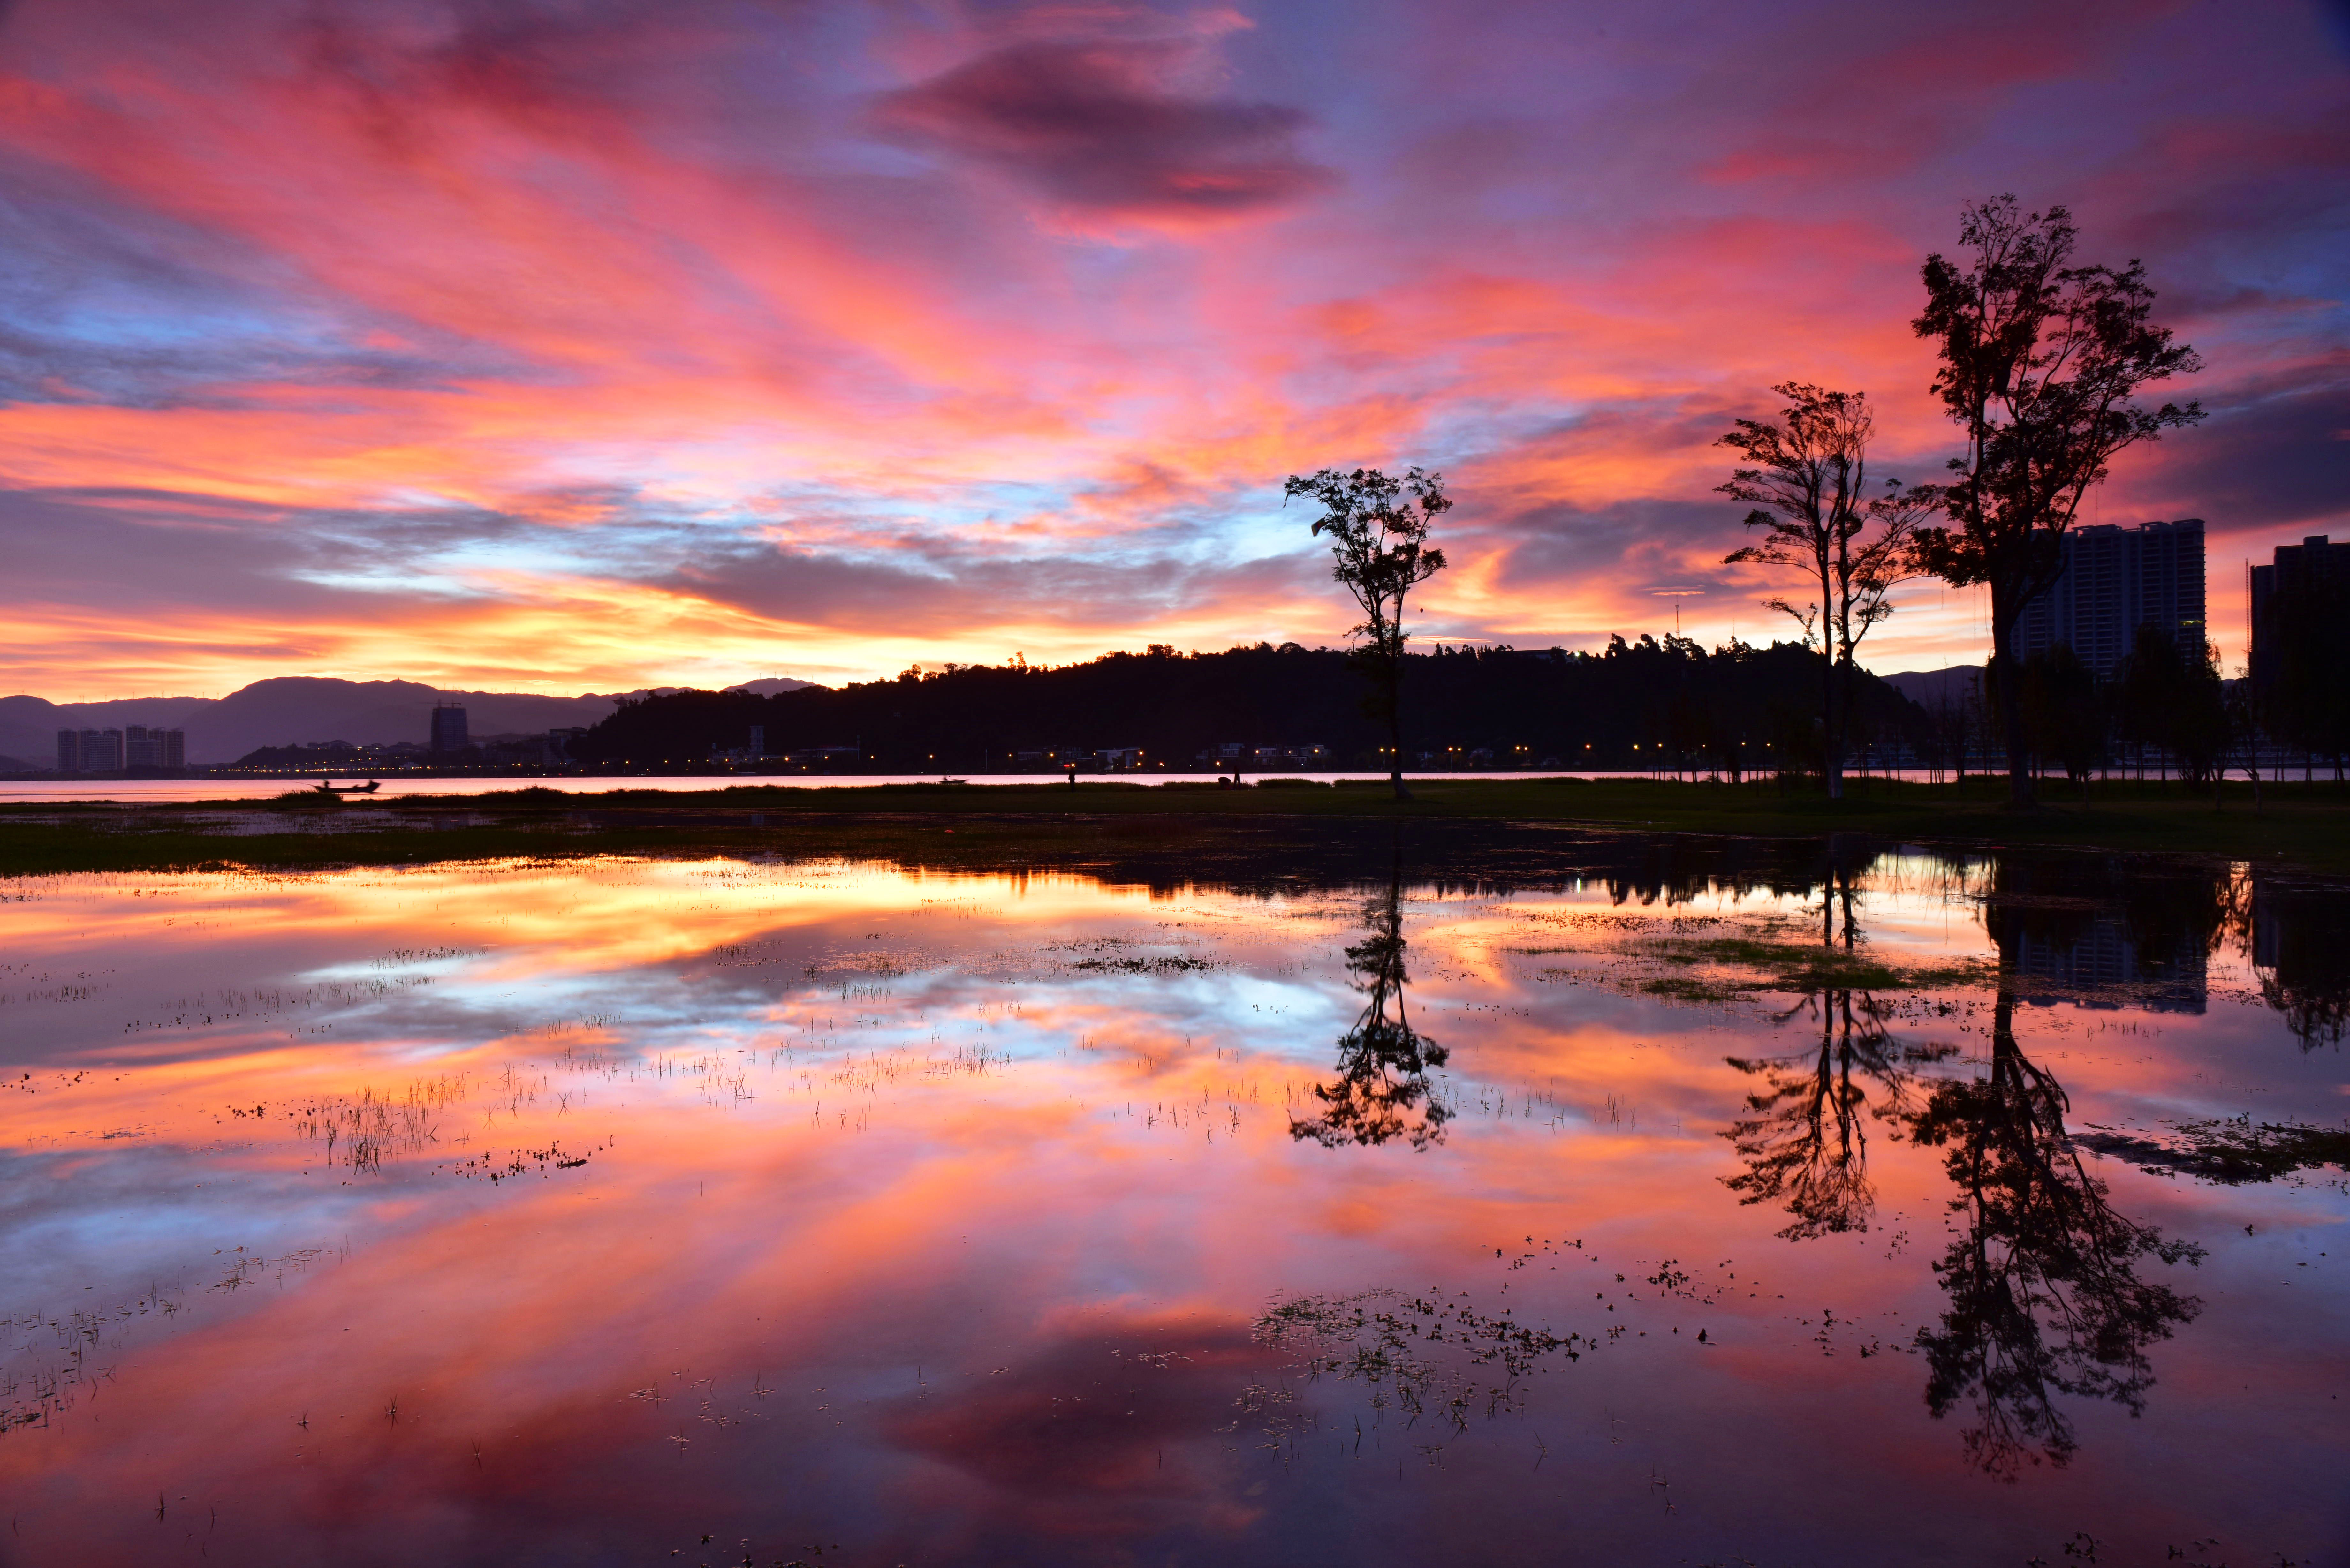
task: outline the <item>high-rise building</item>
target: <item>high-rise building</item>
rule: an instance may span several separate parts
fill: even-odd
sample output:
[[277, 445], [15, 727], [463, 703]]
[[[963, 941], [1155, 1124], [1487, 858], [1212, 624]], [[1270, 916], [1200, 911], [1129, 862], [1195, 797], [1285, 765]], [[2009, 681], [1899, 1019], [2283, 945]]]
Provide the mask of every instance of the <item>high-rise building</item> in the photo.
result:
[[69, 729], [61, 729], [57, 735], [57, 771], [60, 774], [76, 774], [81, 771], [79, 742], [79, 732]]
[[78, 771], [84, 773], [117, 772], [123, 767], [123, 735], [120, 730], [110, 729], [106, 731], [82, 730], [78, 736]]
[[125, 732], [123, 742], [124, 767], [179, 768], [184, 765], [184, 733], [182, 730], [130, 725]]
[[467, 711], [461, 705], [440, 705], [432, 710], [430, 748], [435, 753], [452, 753], [464, 751], [468, 744]]
[[2272, 565], [2251, 566], [2249, 576], [2251, 639], [2250, 674], [2256, 689], [2265, 690], [2276, 679], [2278, 656], [2275, 615], [2279, 595], [2329, 587], [2338, 594], [2350, 595], [2350, 542], [2334, 544], [2327, 535], [2307, 536], [2300, 545], [2280, 545], [2273, 550]]
[[2137, 527], [2099, 524], [2069, 530], [2061, 539], [2063, 570], [2054, 586], [2026, 607], [2019, 626], [2018, 652], [2026, 659], [2061, 643], [2069, 645], [2083, 665], [2100, 679], [2111, 676], [2134, 649], [2138, 628], [2150, 624], [2166, 631], [2185, 649], [2199, 653], [2206, 639], [2203, 519], [2187, 519], [2172, 522], [2150, 522]]

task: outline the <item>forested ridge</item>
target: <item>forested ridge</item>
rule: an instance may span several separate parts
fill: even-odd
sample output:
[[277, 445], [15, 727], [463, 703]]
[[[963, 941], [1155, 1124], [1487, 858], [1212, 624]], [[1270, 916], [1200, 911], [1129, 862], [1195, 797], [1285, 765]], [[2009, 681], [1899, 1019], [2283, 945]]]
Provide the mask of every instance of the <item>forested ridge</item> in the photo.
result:
[[[1367, 683], [1343, 651], [1264, 644], [1190, 655], [1159, 646], [1064, 667], [961, 666], [837, 688], [811, 687], [773, 695], [691, 691], [631, 701], [571, 745], [573, 756], [594, 766], [699, 767], [716, 751], [743, 747], [758, 724], [769, 753], [856, 746], [865, 771], [982, 773], [1021, 769], [1019, 753], [1139, 747], [1150, 771], [1196, 769], [1198, 753], [1223, 744], [1329, 748], [1331, 767], [1383, 766], [1384, 725], [1366, 710]], [[1628, 767], [1674, 763], [1759, 771], [1816, 763], [1821, 655], [1795, 644], [1706, 649], [1689, 639], [1614, 639], [1604, 651], [1433, 649], [1407, 656], [1403, 681], [1407, 765]], [[1874, 675], [1855, 676], [1860, 735], [1880, 741], [1923, 741], [1927, 714]]]

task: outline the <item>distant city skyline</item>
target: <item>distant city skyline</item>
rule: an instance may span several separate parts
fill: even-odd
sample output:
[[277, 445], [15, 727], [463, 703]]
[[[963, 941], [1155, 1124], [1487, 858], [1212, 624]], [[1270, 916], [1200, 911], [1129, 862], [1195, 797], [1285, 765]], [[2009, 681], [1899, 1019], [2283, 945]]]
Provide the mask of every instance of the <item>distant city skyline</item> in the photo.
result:
[[[0, 690], [68, 700], [226, 690], [294, 672], [545, 693], [728, 683], [780, 671], [832, 684], [945, 662], [1067, 662], [1121, 647], [1340, 642], [1351, 618], [1281, 480], [1329, 464], [1442, 469], [1460, 504], [1439, 529], [1455, 568], [1429, 587], [1414, 628], [1425, 639], [1585, 648], [1673, 623], [1708, 644], [1774, 633], [1761, 575], [1721, 564], [1741, 534], [1717, 436], [1790, 377], [1871, 395], [1877, 472], [1935, 480], [1959, 439], [1929, 394], [1934, 358], [1912, 332], [1924, 254], [1954, 248], [1960, 204], [2003, 192], [2075, 213], [2084, 260], [2145, 258], [2161, 318], [2209, 367], [2162, 395], [2201, 399], [2209, 421], [2125, 456], [2083, 522], [2203, 516], [2223, 579], [2280, 542], [2350, 531], [2350, 443], [2340, 440], [2350, 293], [2344, 30], [2313, 0], [2202, 6], [1571, 6], [779, 8], [702, 4], [462, 8], [418, 0], [155, 7], [128, 0], [21, 0], [0, 16], [0, 180], [16, 265], [0, 298]], [[1918, 583], [1870, 643], [1884, 670], [1980, 662], [1987, 644], [1977, 595]], [[2241, 595], [2210, 607], [2230, 668], [2245, 657]]]

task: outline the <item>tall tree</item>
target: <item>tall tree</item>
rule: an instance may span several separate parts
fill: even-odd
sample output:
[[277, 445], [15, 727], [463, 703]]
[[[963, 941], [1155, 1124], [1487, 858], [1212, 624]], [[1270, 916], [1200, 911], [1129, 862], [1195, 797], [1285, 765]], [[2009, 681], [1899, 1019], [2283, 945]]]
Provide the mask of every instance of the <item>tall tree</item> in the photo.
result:
[[1399, 698], [1406, 638], [1403, 618], [1408, 591], [1446, 567], [1444, 554], [1426, 542], [1434, 519], [1452, 506], [1440, 476], [1413, 467], [1399, 481], [1378, 470], [1321, 470], [1310, 477], [1290, 476], [1284, 483], [1284, 498], [1309, 497], [1321, 504], [1324, 514], [1311, 524], [1315, 536], [1329, 535], [1336, 579], [1352, 594], [1367, 618], [1349, 633], [1359, 639], [1356, 659], [1374, 682], [1373, 711], [1387, 721], [1391, 742], [1391, 779], [1396, 799], [1411, 798], [1403, 778], [1404, 759]]
[[1822, 652], [1823, 768], [1830, 798], [1841, 798], [1856, 647], [1869, 629], [1891, 614], [1887, 590], [1912, 571], [1911, 535], [1936, 498], [1929, 487], [1906, 491], [1888, 479], [1883, 494], [1867, 496], [1867, 450], [1874, 425], [1865, 393], [1833, 391], [1793, 380], [1773, 387], [1786, 404], [1778, 421], [1741, 419], [1718, 442], [1739, 452], [1746, 461], [1718, 491], [1755, 506], [1743, 521], [1764, 537], [1725, 556], [1725, 564], [1752, 563], [1796, 568], [1816, 586], [1817, 598], [1801, 606], [1782, 596], [1764, 601], [1798, 622], [1806, 646], [1817, 645]]
[[1919, 530], [1918, 560], [1926, 569], [1956, 586], [1986, 585], [1991, 597], [1992, 668], [2005, 732], [2012, 804], [2029, 805], [2034, 794], [2023, 728], [2015, 636], [2025, 608], [2052, 587], [2062, 570], [2062, 541], [2085, 495], [2125, 448], [2204, 417], [2197, 402], [2147, 407], [2136, 400], [2145, 387], [2201, 369], [2196, 354], [2150, 318], [2155, 295], [2137, 259], [2122, 268], [2070, 265], [2077, 234], [2065, 208], [2024, 213], [2010, 194], [1962, 210], [1960, 261], [1932, 253], [1921, 268], [1929, 302], [1912, 327], [1936, 343], [1940, 364], [1932, 389], [1964, 433], [1965, 446], [1939, 498], [1950, 525]]

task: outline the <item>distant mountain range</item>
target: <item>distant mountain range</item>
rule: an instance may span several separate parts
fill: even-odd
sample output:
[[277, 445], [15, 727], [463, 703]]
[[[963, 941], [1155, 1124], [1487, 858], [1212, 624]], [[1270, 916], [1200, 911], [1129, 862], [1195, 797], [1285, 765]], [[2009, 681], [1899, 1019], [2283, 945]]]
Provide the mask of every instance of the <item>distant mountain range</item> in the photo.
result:
[[1934, 670], [1896, 672], [1879, 677], [1910, 701], [1932, 711], [1946, 706], [1960, 708], [1970, 698], [1984, 670], [1981, 665], [1955, 665]]
[[[118, 729], [132, 724], [184, 730], [187, 762], [192, 765], [230, 763], [259, 747], [327, 741], [374, 745], [428, 741], [431, 711], [438, 702], [458, 702], [468, 709], [468, 729], [473, 737], [594, 725], [615, 711], [620, 697], [674, 691], [677, 688], [569, 697], [443, 690], [415, 682], [290, 677], [259, 680], [223, 698], [166, 697], [59, 704], [26, 694], [0, 698], [0, 757], [14, 757], [33, 770], [53, 767], [58, 729]], [[749, 682], [742, 689], [764, 695], [809, 685], [785, 677]]]

